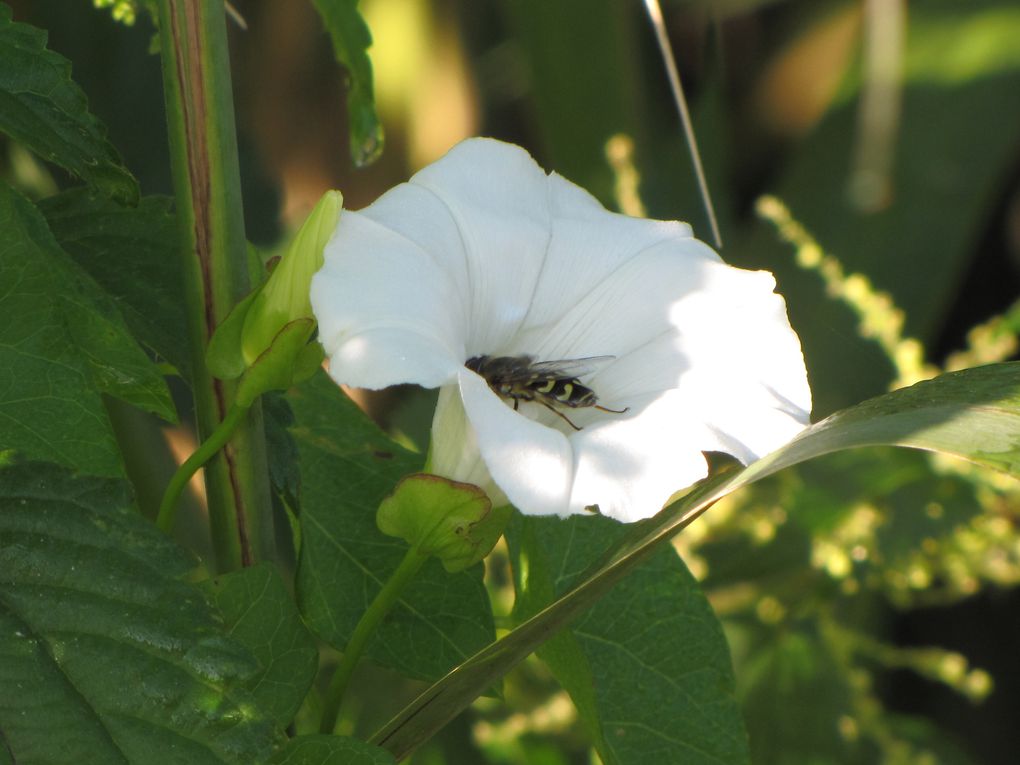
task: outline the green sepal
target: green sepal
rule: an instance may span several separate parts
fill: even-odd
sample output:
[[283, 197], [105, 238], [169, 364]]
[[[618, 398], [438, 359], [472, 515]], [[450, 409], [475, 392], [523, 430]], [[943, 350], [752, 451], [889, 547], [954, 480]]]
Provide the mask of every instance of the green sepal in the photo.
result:
[[308, 344], [317, 326], [314, 319], [302, 318], [290, 322], [281, 329], [268, 347], [245, 372], [238, 387], [236, 399], [239, 406], [249, 406], [262, 394], [271, 390], [285, 390], [311, 376], [321, 363], [323, 356], [322, 347], [317, 343]]
[[512, 514], [511, 506], [492, 508], [491, 502], [483, 490], [476, 486], [425, 473], [408, 475], [398, 483], [393, 493], [382, 501], [377, 512], [377, 526], [385, 534], [403, 539], [420, 552], [438, 557], [449, 573], [461, 571], [482, 560], [491, 550], [500, 537]]
[[251, 305], [264, 286], [263, 284], [237, 304], [217, 327], [206, 349], [206, 364], [209, 370], [215, 377], [226, 380], [237, 378], [245, 372], [246, 365], [242, 350], [242, 336], [246, 316]]

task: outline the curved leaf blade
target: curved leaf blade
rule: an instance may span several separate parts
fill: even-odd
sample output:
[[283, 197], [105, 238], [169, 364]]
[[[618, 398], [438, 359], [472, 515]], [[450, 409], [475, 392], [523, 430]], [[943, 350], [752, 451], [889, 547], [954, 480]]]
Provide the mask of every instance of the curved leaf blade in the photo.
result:
[[29, 25], [13, 22], [10, 8], [0, 4], [0, 131], [8, 134], [45, 160], [59, 165], [103, 193], [123, 203], [134, 204], [140, 195], [137, 182], [125, 167], [113, 146], [107, 141], [105, 129], [88, 110], [86, 96], [70, 78], [70, 62], [54, 52], [46, 49], [46, 33]]
[[38, 205], [59, 245], [110, 296], [115, 299], [127, 326], [138, 341], [172, 364], [186, 380], [190, 379], [190, 363], [182, 282], [179, 271], [176, 220], [171, 210], [172, 201], [169, 197], [145, 196], [133, 208], [121, 205], [84, 188], [76, 188], [39, 201]]
[[810, 427], [784, 447], [738, 472], [727, 471], [704, 482], [647, 521], [632, 525], [620, 544], [562, 597], [499, 640], [473, 656], [427, 690], [371, 739], [400, 759], [431, 736], [505, 673], [609, 592], [625, 576], [654, 552], [658, 545], [691, 523], [716, 501], [739, 488], [798, 463], [837, 451], [865, 446], [901, 446], [947, 453], [1020, 476], [1020, 361], [950, 373], [861, 403]]
[[383, 150], [383, 130], [375, 108], [372, 65], [367, 52], [372, 43], [371, 32], [357, 8], [358, 0], [313, 0], [313, 4], [320, 15], [331, 37], [335, 56], [338, 62], [346, 68], [349, 78], [347, 100], [351, 158], [357, 166], [366, 166], [375, 161]]

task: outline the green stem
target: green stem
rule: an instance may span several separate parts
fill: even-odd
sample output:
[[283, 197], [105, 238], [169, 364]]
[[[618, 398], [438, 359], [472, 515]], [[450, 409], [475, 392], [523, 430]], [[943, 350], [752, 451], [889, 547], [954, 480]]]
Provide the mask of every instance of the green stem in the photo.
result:
[[354, 670], [365, 649], [367, 642], [381, 621], [394, 605], [405, 588], [427, 559], [427, 555], [421, 553], [415, 548], [410, 548], [402, 561], [365, 612], [356, 626], [333, 676], [326, 694], [320, 728], [322, 734], [331, 734], [335, 728], [341, 704]]
[[[251, 290], [248, 257], [244, 229], [223, 0], [159, 0], [160, 43], [178, 229], [192, 365], [192, 383], [199, 440], [205, 442], [220, 429], [221, 422], [233, 412], [237, 383], [215, 379], [205, 365], [205, 349], [214, 331], [235, 304]], [[231, 439], [206, 463], [204, 473], [211, 535], [219, 571], [235, 570], [272, 555], [272, 521], [260, 405], [256, 403], [236, 425]]]
[[165, 491], [161, 502], [157, 519], [157, 525], [162, 531], [169, 533], [173, 530], [179, 497], [193, 475], [228, 443], [248, 412], [248, 408], [235, 403], [216, 429], [177, 470], [172, 477]]

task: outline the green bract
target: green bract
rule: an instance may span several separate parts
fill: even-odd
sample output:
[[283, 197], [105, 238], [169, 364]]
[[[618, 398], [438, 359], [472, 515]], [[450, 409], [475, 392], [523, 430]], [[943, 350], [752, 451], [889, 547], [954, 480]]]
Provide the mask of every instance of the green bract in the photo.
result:
[[493, 509], [484, 491], [479, 487], [428, 474], [413, 474], [400, 481], [393, 493], [380, 504], [377, 517], [378, 526], [383, 533], [402, 538], [422, 553], [438, 557], [448, 572], [462, 571], [483, 559], [499, 539], [513, 510], [508, 506]]

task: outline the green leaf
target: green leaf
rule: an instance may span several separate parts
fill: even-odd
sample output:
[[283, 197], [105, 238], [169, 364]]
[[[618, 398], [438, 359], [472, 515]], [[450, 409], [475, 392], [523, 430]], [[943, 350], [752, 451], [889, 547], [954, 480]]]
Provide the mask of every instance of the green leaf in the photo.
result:
[[270, 761], [271, 765], [393, 765], [395, 761], [389, 753], [359, 740], [345, 737], [315, 734], [296, 737], [274, 755]]
[[372, 738], [399, 758], [422, 742], [465, 708], [494, 681], [599, 600], [674, 534], [680, 531], [723, 496], [785, 468], [825, 454], [863, 446], [894, 445], [943, 452], [1020, 476], [1020, 362], [993, 365], [949, 374], [864, 402], [812, 426], [784, 447], [742, 470], [728, 470], [706, 481], [647, 521], [631, 525], [621, 543], [603, 561], [578, 579], [578, 583], [553, 604], [459, 666], [425, 692]]
[[349, 77], [347, 97], [348, 120], [350, 128], [350, 150], [352, 159], [357, 166], [363, 166], [373, 163], [383, 150], [383, 130], [375, 109], [372, 66], [367, 51], [372, 42], [370, 30], [357, 9], [358, 0], [313, 0], [313, 4], [318, 11], [330, 35], [337, 61], [346, 68]]
[[[588, 731], [598, 731], [597, 746], [604, 763], [626, 765], [651, 762], [672, 763], [750, 763], [747, 738], [734, 692], [734, 679], [728, 647], [720, 624], [695, 580], [671, 547], [661, 545], [648, 561], [591, 607], [569, 630], [558, 634], [552, 651], [538, 651], [572, 696]], [[528, 591], [538, 582], [541, 590], [550, 585], [555, 596], [569, 590], [577, 576], [613, 544], [626, 536], [628, 527], [601, 517], [566, 519], [524, 517], [519, 525], [518, 561], [523, 561]], [[555, 597], [540, 603], [526, 597], [526, 610], [515, 609], [515, 618], [529, 617]]]
[[[308, 624], [325, 641], [342, 650], [363, 613], [406, 554], [407, 545], [382, 534], [376, 526], [376, 509], [400, 478], [421, 468], [421, 459], [384, 436], [323, 372], [290, 393], [296, 424], [292, 431], [301, 455], [301, 510], [302, 540], [297, 582], [298, 603]], [[488, 596], [483, 585], [481, 564], [455, 574], [448, 574], [437, 559], [428, 560], [380, 626], [367, 651], [376, 662], [413, 678], [434, 679], [494, 639], [494, 628]]]
[[318, 665], [318, 647], [302, 623], [295, 604], [277, 570], [271, 564], [262, 564], [209, 580], [203, 585], [223, 615], [229, 635], [250, 650], [262, 669], [245, 682], [244, 687], [250, 691], [258, 706], [272, 716], [278, 726], [285, 727], [291, 722], [312, 685]]
[[17, 450], [30, 459], [51, 461], [97, 475], [115, 476], [121, 473], [121, 463], [100, 396], [105, 393], [173, 421], [177, 416], [162, 376], [129, 334], [112, 299], [74, 265], [56, 243], [42, 216], [31, 203], [4, 185], [0, 189], [0, 231], [4, 231], [0, 259], [0, 315], [5, 317], [0, 334], [0, 448]]
[[85, 763], [245, 764], [263, 761], [283, 737], [270, 717], [258, 708], [242, 685], [258, 668], [250, 652], [224, 635], [217, 615], [198, 588], [186, 581], [195, 561], [140, 516], [130, 504], [128, 486], [119, 480], [74, 477], [56, 466], [35, 463], [5, 468], [0, 479], [0, 731], [15, 761], [53, 765]]
[[[515, 623], [520, 624], [535, 615], [563, 593], [562, 568], [557, 569], [540, 536], [551, 522], [519, 515], [511, 523], [506, 536], [513, 565], [515, 599], [512, 616]], [[566, 629], [555, 633], [536, 650], [539, 657], [551, 670], [559, 683], [569, 694], [590, 740], [604, 762], [614, 765], [604, 740], [600, 716], [596, 699], [592, 667], [577, 637], [572, 630]], [[555, 530], [560, 527], [556, 524], [550, 527]]]
[[70, 78], [70, 62], [46, 48], [46, 34], [42, 30], [12, 21], [12, 11], [5, 5], [0, 5], [0, 129], [47, 161], [57, 164], [108, 196], [128, 204], [135, 204], [140, 196], [137, 183], [122, 163], [115, 149], [106, 139], [105, 129], [89, 111], [85, 95]]
[[126, 207], [83, 189], [74, 189], [37, 203], [58, 243], [108, 294], [115, 298], [128, 327], [139, 342], [173, 365], [185, 379], [189, 379], [190, 361], [176, 231], [170, 198], [149, 196], [142, 198], [136, 207]]

